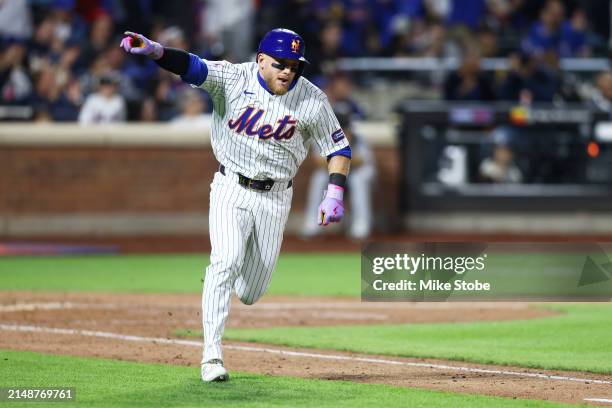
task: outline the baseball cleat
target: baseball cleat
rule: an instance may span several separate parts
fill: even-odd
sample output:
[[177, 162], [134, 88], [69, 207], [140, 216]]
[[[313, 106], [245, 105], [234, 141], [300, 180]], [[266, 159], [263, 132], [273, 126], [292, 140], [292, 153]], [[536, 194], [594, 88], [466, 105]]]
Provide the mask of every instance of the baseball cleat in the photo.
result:
[[226, 381], [230, 378], [228, 372], [223, 365], [223, 361], [219, 359], [212, 359], [203, 364], [201, 368], [201, 377], [204, 382], [215, 382]]

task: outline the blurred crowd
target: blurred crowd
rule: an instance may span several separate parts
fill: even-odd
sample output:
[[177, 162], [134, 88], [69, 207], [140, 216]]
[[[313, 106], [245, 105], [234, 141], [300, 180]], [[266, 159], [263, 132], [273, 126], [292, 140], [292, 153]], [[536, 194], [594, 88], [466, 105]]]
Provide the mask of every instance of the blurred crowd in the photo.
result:
[[[0, 105], [32, 105], [34, 120], [92, 123], [126, 121], [176, 121], [180, 123], [199, 123], [203, 113], [211, 111], [205, 92], [195, 92], [174, 76], [158, 68], [154, 62], [140, 57], [126, 55], [118, 46], [124, 30], [142, 33], [167, 46], [185, 49], [206, 58], [241, 62], [253, 59], [258, 39], [272, 27], [292, 28], [305, 37], [310, 64], [304, 75], [330, 92], [346, 92], [342, 83], [336, 87], [335, 81], [348, 81], [336, 72], [335, 61], [345, 57], [461, 57], [461, 66], [446, 77], [442, 89], [443, 98], [454, 100], [484, 100], [551, 101], [558, 97], [570, 100], [581, 98], [579, 90], [568, 88], [559, 68], [559, 58], [606, 55], [610, 21], [609, 2], [605, 0], [574, 1], [548, 0], [232, 0], [182, 0], [178, 2], [153, 0], [0, 0]], [[484, 57], [504, 57], [510, 54], [510, 70], [501, 78], [481, 70], [480, 59]], [[603, 72], [594, 83], [599, 107], [612, 100], [612, 75]], [[363, 115], [355, 105], [355, 114]]]

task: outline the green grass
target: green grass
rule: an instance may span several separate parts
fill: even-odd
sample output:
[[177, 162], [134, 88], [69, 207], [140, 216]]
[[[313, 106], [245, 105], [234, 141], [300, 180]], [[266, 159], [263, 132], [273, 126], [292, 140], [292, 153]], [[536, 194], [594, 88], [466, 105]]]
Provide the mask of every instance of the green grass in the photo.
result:
[[[557, 308], [565, 313], [561, 316], [524, 321], [494, 322], [305, 328], [236, 329], [227, 331], [226, 338], [303, 347], [324, 348], [404, 356], [427, 357], [553, 369], [581, 370], [605, 373], [612, 373], [612, 305], [564, 305]], [[209, 259], [205, 255], [150, 255], [144, 256], [111, 256], [12, 258], [0, 258], [0, 290], [192, 293], [200, 293], [203, 271]], [[360, 289], [358, 254], [286, 254], [281, 256], [269, 293], [280, 295], [335, 295], [358, 296]]]
[[316, 348], [411, 357], [426, 357], [491, 364], [513, 365], [547, 369], [579, 370], [601, 373], [612, 373], [612, 304], [586, 304], [582, 305], [559, 305], [554, 308], [565, 313], [558, 316], [518, 321], [432, 324], [417, 324], [320, 327], [281, 327], [261, 329], [228, 329], [225, 334], [228, 339], [300, 347]]
[[397, 407], [502, 407], [556, 407], [571, 406], [539, 401], [518, 400], [377, 385], [358, 384], [344, 381], [311, 380], [287, 377], [275, 377], [231, 372], [232, 378], [228, 383], [205, 384], [200, 381], [198, 368], [163, 365], [133, 363], [99, 359], [49, 355], [36, 353], [0, 351], [0, 387], [51, 387], [67, 386], [76, 388], [76, 402], [60, 404], [56, 403], [1, 403], [7, 407], [81, 406], [94, 407], [206, 407], [226, 407], [231, 406], [254, 407], [288, 406], [295, 407], [370, 407], [374, 406]]
[[[71, 291], [113, 292], [184, 293], [201, 293], [204, 271], [209, 262], [208, 255], [136, 255], [106, 256], [47, 257], [12, 257], [0, 258], [0, 290]], [[268, 294], [326, 296], [334, 295], [347, 296], [360, 296], [360, 259], [358, 254], [290, 254], [281, 255]]]

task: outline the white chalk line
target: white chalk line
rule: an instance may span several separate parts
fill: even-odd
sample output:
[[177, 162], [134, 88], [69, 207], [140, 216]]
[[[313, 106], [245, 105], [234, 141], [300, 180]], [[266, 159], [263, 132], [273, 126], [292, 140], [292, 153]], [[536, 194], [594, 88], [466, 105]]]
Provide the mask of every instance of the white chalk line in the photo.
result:
[[[404, 310], [420, 309], [427, 310], [465, 309], [490, 310], [524, 310], [530, 307], [524, 304], [488, 303], [455, 303], [451, 304], [443, 303], [395, 303], [391, 305], [387, 303], [365, 302], [342, 302], [326, 303], [320, 306], [304, 303], [294, 303], [284, 302], [264, 303], [253, 305], [244, 305], [238, 302], [232, 306], [233, 309], [264, 310], [284, 310], [291, 311], [295, 310], [340, 309], [392, 309], [395, 311], [399, 309]], [[112, 309], [121, 307], [121, 305], [112, 303], [96, 304], [65, 301], [63, 302], [41, 302], [6, 304], [0, 304], [0, 312], [70, 309], [79, 308]], [[187, 308], [191, 308], [191, 305], [187, 306], [177, 305], [162, 305], [162, 307]], [[147, 304], [137, 306], [151, 306]]]
[[[529, 304], [500, 302], [471, 302], [461, 303], [457, 302], [451, 303], [417, 302], [395, 302], [391, 303], [385, 302], [327, 302], [319, 307], [327, 309], [391, 309], [395, 310], [400, 309], [404, 310], [421, 309], [425, 310], [470, 309], [505, 310], [525, 310], [530, 308]], [[306, 303], [274, 302], [263, 302], [253, 305], [244, 305], [240, 303], [236, 303], [232, 308], [243, 308], [251, 310], [256, 309], [270, 309], [274, 310], [281, 309], [286, 309], [290, 310], [299, 309], [315, 310], [318, 306]]]
[[[593, 384], [612, 385], [612, 381], [584, 378], [542, 374], [542, 373], [519, 372], [447, 365], [426, 363], [420, 363], [383, 359], [303, 352], [292, 351], [262, 347], [230, 345], [224, 345], [225, 349], [254, 352], [267, 353], [289, 356], [306, 357], [329, 360], [344, 361], [350, 361], [390, 365], [426, 368], [440, 370], [445, 370], [487, 374], [561, 381], [579, 382]], [[198, 341], [176, 339], [156, 338], [97, 331], [54, 328], [20, 325], [14, 325], [0, 324], [0, 330], [26, 332], [36, 332], [75, 335], [139, 342], [144, 342], [156, 344], [179, 345], [198, 347], [203, 347], [202, 343]]]
[[46, 303], [20, 303], [8, 305], [0, 305], [0, 312], [12, 312], [23, 311], [46, 310], [72, 309], [80, 306], [74, 303], [68, 302], [48, 302]]
[[42, 302], [38, 303], [20, 303], [0, 305], [0, 313], [7, 312], [35, 311], [46, 310], [78, 309], [114, 309], [118, 306], [110, 304], [93, 304], [69, 302]]
[[608, 403], [612, 403], [612, 399], [596, 398], [586, 398], [583, 400], [593, 402]]
[[[94, 304], [67, 302], [35, 302], [33, 303], [20, 303], [5, 305], [0, 305], [0, 313], [31, 311], [70, 310], [68, 309], [115, 309], [121, 306], [114, 304]], [[390, 318], [386, 315], [377, 313], [360, 313], [325, 311], [320, 311], [315, 307], [310, 306], [311, 316], [333, 320], [341, 320], [345, 319], [358, 320], [387, 320]], [[263, 310], [269, 310], [266, 316], [266, 312], [261, 313], [261, 317], [278, 317], [278, 313], [273, 312], [284, 312], [288, 314], [293, 312], [295, 308], [280, 303], [279, 307], [271, 308], [260, 308]]]

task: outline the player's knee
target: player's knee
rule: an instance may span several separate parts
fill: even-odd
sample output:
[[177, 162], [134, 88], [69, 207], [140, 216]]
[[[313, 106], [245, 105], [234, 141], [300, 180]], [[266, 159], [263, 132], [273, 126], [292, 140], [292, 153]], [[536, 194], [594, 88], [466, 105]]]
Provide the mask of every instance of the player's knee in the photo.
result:
[[258, 301], [261, 296], [261, 294], [244, 293], [245, 294], [238, 294], [238, 296], [241, 302], [246, 305], [252, 305]]
[[248, 305], [253, 305], [256, 301], [256, 300], [249, 297], [241, 297], [240, 299], [243, 304]]
[[244, 296], [239, 296], [240, 302], [246, 305], [253, 305], [256, 301], [257, 300], [250, 296], [242, 295]]

